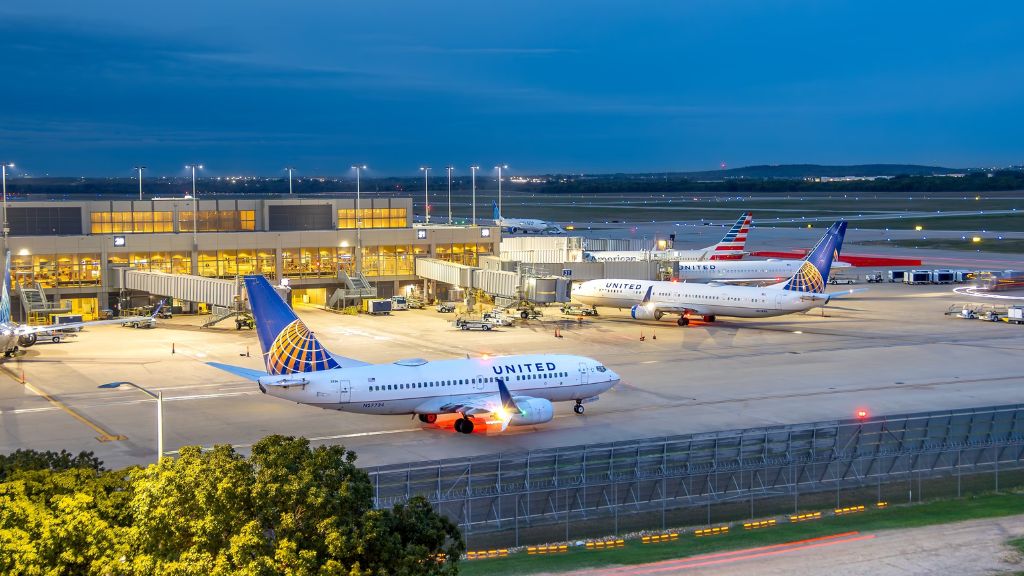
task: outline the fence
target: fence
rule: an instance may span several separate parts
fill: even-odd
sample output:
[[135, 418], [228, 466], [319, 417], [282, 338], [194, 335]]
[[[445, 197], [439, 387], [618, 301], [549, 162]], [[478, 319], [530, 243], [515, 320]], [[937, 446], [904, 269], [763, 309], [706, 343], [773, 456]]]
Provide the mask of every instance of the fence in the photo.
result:
[[712, 524], [712, 519], [732, 519], [817, 506], [828, 507], [900, 498], [921, 499], [925, 487], [935, 494], [959, 495], [964, 487], [980, 482], [998, 490], [1000, 475], [1019, 470], [1024, 452], [1024, 404], [705, 433], [377, 467], [369, 469], [377, 507], [388, 507], [414, 496], [425, 496], [437, 510], [459, 524], [467, 538], [492, 534], [486, 541], [516, 544], [604, 533], [668, 523]]

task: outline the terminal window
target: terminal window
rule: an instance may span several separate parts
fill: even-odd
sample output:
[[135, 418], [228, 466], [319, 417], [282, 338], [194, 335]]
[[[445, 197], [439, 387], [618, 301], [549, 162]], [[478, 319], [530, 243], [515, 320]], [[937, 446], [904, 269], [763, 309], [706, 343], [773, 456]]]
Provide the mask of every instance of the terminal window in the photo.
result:
[[172, 212], [168, 211], [115, 211], [111, 212], [94, 212], [90, 214], [90, 234], [155, 233], [162, 233], [173, 232], [173, 225]]
[[80, 235], [82, 231], [81, 208], [75, 207], [17, 207], [11, 206], [7, 212], [8, 224], [10, 228], [10, 234], [15, 236], [46, 235]]
[[360, 208], [359, 213], [361, 222], [357, 227], [356, 209], [341, 209], [337, 210], [338, 229], [373, 228], [407, 228], [407, 208]]
[[[196, 213], [196, 227], [198, 232], [222, 232], [255, 231], [255, 211], [251, 210], [201, 210]], [[179, 232], [191, 232], [193, 228], [193, 211], [183, 211], [178, 214]]]

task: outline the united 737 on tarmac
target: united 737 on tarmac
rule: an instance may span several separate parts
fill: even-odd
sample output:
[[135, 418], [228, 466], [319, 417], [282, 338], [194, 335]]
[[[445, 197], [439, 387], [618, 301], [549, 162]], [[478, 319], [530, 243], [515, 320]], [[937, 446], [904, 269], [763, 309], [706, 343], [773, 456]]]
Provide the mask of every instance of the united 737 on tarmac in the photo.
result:
[[433, 361], [418, 359], [401, 360], [391, 364], [371, 364], [333, 354], [327, 350], [273, 289], [264, 276], [246, 276], [244, 279], [266, 368], [266, 372], [213, 362], [208, 365], [256, 382], [263, 393], [299, 403], [347, 412], [384, 415], [416, 414], [422, 422], [432, 424], [443, 414], [457, 415], [454, 425], [456, 431], [470, 435], [477, 428], [499, 427], [502, 432], [510, 425], [530, 425], [546, 423], [553, 418], [553, 402], [575, 401], [574, 412], [584, 413], [583, 401], [593, 400], [619, 382], [618, 375], [594, 359], [571, 355], [539, 354]]
[[785, 281], [766, 287], [737, 286], [661, 281], [645, 281], [622, 279], [592, 280], [583, 283], [573, 291], [573, 298], [585, 304], [630, 309], [632, 318], [639, 320], [659, 320], [666, 314], [679, 314], [678, 324], [683, 327], [689, 323], [688, 316], [698, 316], [711, 323], [718, 316], [750, 318], [778, 316], [807, 310], [827, 304], [831, 299], [848, 295], [858, 290], [830, 294], [824, 292], [832, 263], [841, 249], [847, 225], [844, 220], [832, 225], [823, 237], [803, 261], [798, 271]]
[[493, 211], [493, 218], [495, 225], [507, 230], [513, 234], [519, 231], [526, 233], [543, 233], [548, 232], [557, 234], [565, 232], [558, 224], [540, 219], [514, 218], [503, 217], [498, 207], [497, 202], [492, 201]]

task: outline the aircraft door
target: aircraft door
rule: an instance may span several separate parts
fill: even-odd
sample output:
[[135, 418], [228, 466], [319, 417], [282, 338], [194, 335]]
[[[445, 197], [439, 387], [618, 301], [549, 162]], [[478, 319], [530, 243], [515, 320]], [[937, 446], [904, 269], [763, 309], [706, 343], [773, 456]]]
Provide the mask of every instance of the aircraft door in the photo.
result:
[[346, 403], [350, 402], [351, 398], [351, 384], [349, 380], [339, 380], [339, 403]]
[[776, 294], [775, 302], [776, 308], [780, 308], [781, 310], [783, 303], [783, 296], [780, 292]]
[[585, 363], [581, 362], [579, 364], [580, 384], [588, 384], [588, 369]]
[[475, 384], [472, 385], [476, 391], [481, 391], [484, 389], [486, 380], [484, 376], [478, 375], [475, 379]]

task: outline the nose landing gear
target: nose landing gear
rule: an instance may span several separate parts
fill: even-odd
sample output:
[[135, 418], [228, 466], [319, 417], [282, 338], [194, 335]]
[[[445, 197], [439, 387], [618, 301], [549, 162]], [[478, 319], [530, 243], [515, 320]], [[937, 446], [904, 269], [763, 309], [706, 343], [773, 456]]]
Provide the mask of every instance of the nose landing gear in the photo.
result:
[[574, 412], [578, 415], [580, 415], [584, 414], [585, 410], [585, 408], [582, 404], [582, 400], [576, 400], [576, 404], [573, 408]]

